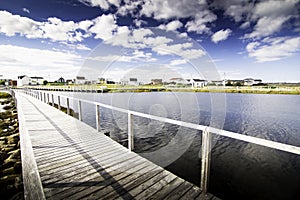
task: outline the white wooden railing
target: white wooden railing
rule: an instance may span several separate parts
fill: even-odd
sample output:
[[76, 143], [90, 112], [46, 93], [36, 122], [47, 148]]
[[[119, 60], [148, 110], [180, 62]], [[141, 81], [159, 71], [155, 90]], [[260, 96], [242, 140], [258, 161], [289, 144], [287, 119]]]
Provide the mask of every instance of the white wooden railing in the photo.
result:
[[[211, 142], [212, 134], [218, 135], [234, 139], [275, 149], [295, 154], [300, 155], [300, 147], [290, 145], [259, 138], [219, 129], [207, 126], [166, 118], [134, 111], [92, 101], [71, 97], [66, 96], [58, 94], [54, 95], [53, 93], [42, 91], [24, 89], [23, 92], [40, 100], [50, 104], [55, 105], [54, 100], [56, 96], [58, 104], [58, 109], [61, 109], [61, 98], [65, 98], [67, 103], [67, 113], [70, 114], [70, 105], [69, 103], [70, 99], [74, 100], [78, 102], [78, 119], [82, 122], [82, 102], [83, 102], [95, 105], [96, 113], [96, 129], [100, 132], [100, 107], [102, 107], [114, 110], [128, 114], [128, 149], [133, 152], [134, 146], [134, 137], [133, 120], [134, 116], [138, 116], [159, 121], [172, 124], [194, 129], [202, 131], [202, 142], [201, 173], [201, 184], [200, 186], [204, 193], [206, 193], [208, 189], [209, 175], [210, 168], [211, 146]], [[51, 96], [51, 103], [50, 100], [50, 94]]]

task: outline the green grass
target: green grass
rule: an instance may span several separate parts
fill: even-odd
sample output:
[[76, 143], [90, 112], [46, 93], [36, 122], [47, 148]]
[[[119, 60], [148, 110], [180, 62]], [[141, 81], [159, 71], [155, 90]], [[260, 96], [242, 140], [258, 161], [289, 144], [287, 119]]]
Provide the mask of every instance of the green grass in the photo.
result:
[[6, 98], [8, 98], [12, 96], [8, 93], [2, 92], [0, 92], [0, 97], [1, 99]]

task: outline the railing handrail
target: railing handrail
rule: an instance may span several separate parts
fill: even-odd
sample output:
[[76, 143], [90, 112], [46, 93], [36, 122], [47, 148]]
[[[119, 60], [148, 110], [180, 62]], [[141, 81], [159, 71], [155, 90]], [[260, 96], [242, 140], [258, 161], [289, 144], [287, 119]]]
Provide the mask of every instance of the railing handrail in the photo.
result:
[[[153, 115], [140, 112], [126, 109], [94, 101], [67, 96], [59, 94], [60, 95], [55, 94], [58, 96], [87, 103], [96, 105], [117, 111], [125, 113], [130, 113], [134, 115], [134, 116], [138, 116], [159, 121], [168, 123], [185, 127], [203, 131], [208, 130], [208, 132], [218, 135], [238, 140], [255, 144], [275, 149], [295, 154], [300, 155], [300, 147], [273, 141], [265, 139], [259, 138], [253, 136], [245, 135], [238, 133], [224, 130], [216, 128], [203, 125], [196, 124], [172, 119]], [[51, 94], [52, 94], [56, 92], [52, 92], [44, 91], [43, 92]]]

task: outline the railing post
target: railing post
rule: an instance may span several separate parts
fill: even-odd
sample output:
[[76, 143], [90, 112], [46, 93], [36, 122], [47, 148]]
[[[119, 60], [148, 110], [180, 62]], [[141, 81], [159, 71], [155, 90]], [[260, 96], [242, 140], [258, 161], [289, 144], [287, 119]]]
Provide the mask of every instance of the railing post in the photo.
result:
[[41, 91], [40, 94], [40, 100], [43, 101], [43, 96]]
[[47, 93], [47, 102], [49, 105], [50, 100], [49, 93]]
[[58, 109], [61, 110], [60, 95], [59, 97], [58, 95]]
[[100, 130], [100, 106], [98, 105], [96, 105], [96, 128], [99, 133]]
[[44, 101], [46, 104], [46, 93], [44, 93]]
[[78, 100], [78, 118], [81, 122], [82, 120], [82, 111], [81, 102], [82, 101]]
[[128, 148], [131, 152], [134, 148], [134, 137], [133, 122], [133, 114], [130, 112], [128, 112]]
[[209, 131], [205, 130], [204, 130], [202, 134], [202, 148], [201, 167], [201, 188], [203, 193], [207, 193], [209, 184], [210, 165], [211, 157], [211, 134]]
[[67, 107], [67, 114], [70, 115], [70, 109], [69, 102], [69, 98], [66, 99]]
[[52, 96], [52, 105], [54, 108], [54, 94], [50, 95]]

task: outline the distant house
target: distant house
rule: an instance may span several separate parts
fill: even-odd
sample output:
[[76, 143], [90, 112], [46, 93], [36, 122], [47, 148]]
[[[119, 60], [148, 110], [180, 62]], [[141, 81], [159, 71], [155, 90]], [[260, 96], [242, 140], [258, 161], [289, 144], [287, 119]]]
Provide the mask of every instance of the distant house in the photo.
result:
[[156, 85], [161, 85], [162, 83], [162, 79], [152, 79], [151, 82], [151, 84]]
[[65, 79], [62, 77], [60, 77], [57, 81], [57, 83], [66, 83]]
[[76, 76], [75, 81], [74, 80], [75, 84], [86, 84], [87, 83], [87, 79], [86, 81], [85, 77], [81, 76]]
[[209, 85], [216, 86], [224, 86], [226, 84], [227, 80], [213, 80], [209, 82]]
[[7, 86], [11, 85], [11, 82], [12, 80], [8, 78], [4, 78], [1, 74], [0, 76], [0, 80], [1, 84]]
[[30, 85], [43, 85], [44, 79], [43, 77], [39, 77], [35, 76], [36, 77], [30, 77]]
[[248, 78], [244, 79], [244, 85], [249, 86], [257, 85], [262, 83], [262, 80], [260, 79], [259, 79]]
[[73, 84], [75, 82], [73, 80], [69, 79], [67, 79], [66, 82], [68, 85]]
[[207, 81], [206, 80], [198, 79], [188, 79], [186, 80], [188, 84], [189, 85], [190, 85], [194, 88], [198, 88], [203, 87], [207, 85]]
[[13, 86], [17, 86], [17, 80], [10, 80], [10, 81], [9, 85]]
[[129, 78], [129, 85], [137, 86], [138, 84], [138, 79], [136, 78]]
[[23, 76], [18, 76], [17, 81], [17, 86], [26, 86], [31, 85], [31, 84], [30, 80], [31, 81], [30, 77], [29, 77], [26, 75], [21, 75]]
[[183, 84], [183, 85], [187, 84], [186, 80], [182, 78], [173, 78], [169, 79], [170, 82], [177, 85], [178, 84]]

